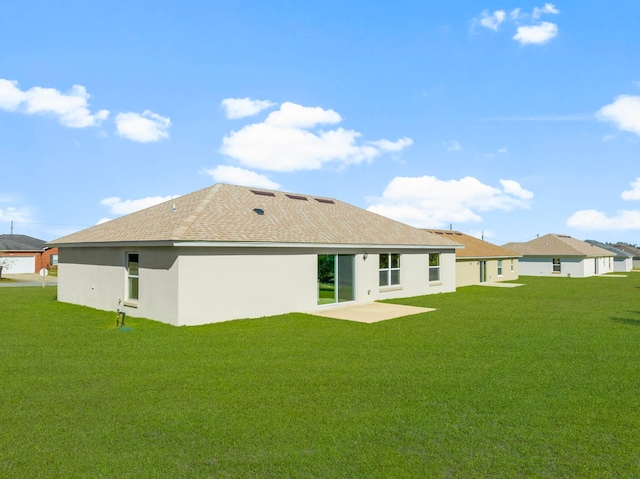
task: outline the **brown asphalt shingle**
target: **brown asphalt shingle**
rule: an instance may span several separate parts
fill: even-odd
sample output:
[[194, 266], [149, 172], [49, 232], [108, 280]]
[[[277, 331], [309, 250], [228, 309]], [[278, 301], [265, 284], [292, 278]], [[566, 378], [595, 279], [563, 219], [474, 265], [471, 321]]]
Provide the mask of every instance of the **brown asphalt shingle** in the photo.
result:
[[518, 243], [508, 243], [503, 246], [526, 256], [570, 256], [599, 257], [614, 256], [611, 252], [585, 242], [579, 240], [567, 235], [549, 234], [532, 240], [528, 242]]
[[[415, 228], [337, 200], [309, 195], [302, 195], [222, 184], [212, 186], [52, 241], [51, 245], [91, 243], [158, 241], [258, 242], [336, 244], [456, 246], [458, 242]], [[254, 209], [261, 209], [265, 214], [259, 215]]]
[[506, 248], [495, 245], [475, 237], [457, 231], [449, 230], [441, 230], [427, 229], [426, 231], [440, 235], [459, 243], [463, 244], [465, 248], [456, 250], [456, 258], [516, 258], [522, 255]]

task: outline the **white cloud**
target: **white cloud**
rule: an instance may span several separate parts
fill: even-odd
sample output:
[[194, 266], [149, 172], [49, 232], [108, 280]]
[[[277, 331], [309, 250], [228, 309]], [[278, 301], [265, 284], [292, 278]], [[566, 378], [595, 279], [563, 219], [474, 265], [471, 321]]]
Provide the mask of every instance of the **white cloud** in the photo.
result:
[[524, 200], [528, 200], [533, 198], [533, 193], [521, 187], [519, 183], [513, 180], [503, 180], [499, 180], [499, 181], [503, 188], [504, 193], [520, 198]]
[[449, 152], [450, 151], [462, 151], [462, 148], [460, 144], [457, 140], [451, 140], [453, 141], [448, 141], [443, 143], [443, 144]]
[[237, 119], [255, 115], [256, 114], [263, 110], [271, 107], [275, 105], [275, 103], [265, 100], [255, 100], [248, 98], [229, 98], [222, 100], [221, 105], [225, 110], [227, 118], [232, 119]]
[[[542, 15], [551, 14], [559, 14], [560, 12], [552, 3], [546, 3], [541, 7], [534, 7], [532, 14], [523, 13], [519, 7], [512, 10], [507, 14], [504, 10], [497, 10], [490, 14], [487, 10], [483, 11], [479, 17], [472, 20], [472, 30], [475, 25], [480, 25], [490, 30], [497, 31], [500, 25], [509, 20], [507, 23], [515, 24], [518, 30], [512, 38], [522, 44], [543, 44], [555, 37], [558, 33], [558, 26], [550, 22], [538, 22]], [[523, 25], [525, 22], [530, 24]]]
[[516, 208], [528, 208], [533, 195], [513, 180], [500, 180], [503, 189], [489, 186], [472, 177], [466, 177], [459, 180], [441, 180], [431, 176], [421, 177], [396, 177], [387, 186], [381, 197], [375, 199], [368, 210], [418, 227], [442, 227], [452, 223], [477, 222], [483, 220], [478, 213], [483, 211], [500, 210], [509, 211]]
[[171, 125], [170, 119], [154, 113], [149, 110], [145, 110], [142, 114], [132, 112], [120, 113], [116, 116], [115, 120], [117, 129], [119, 135], [130, 140], [143, 143], [159, 141], [161, 139], [165, 139], [169, 137], [168, 129]]
[[9, 207], [0, 208], [0, 222], [8, 222], [13, 221], [17, 223], [21, 223], [30, 222], [31, 218], [31, 214], [29, 209], [25, 207], [17, 207], [7, 206]]
[[212, 176], [214, 181], [224, 183], [246, 186], [250, 186], [276, 190], [280, 188], [280, 185], [272, 181], [266, 176], [252, 171], [237, 167], [225, 165], [220, 165], [213, 169], [207, 169], [203, 171]]
[[413, 139], [406, 137], [404, 137], [394, 142], [385, 139], [376, 141], [368, 142], [372, 145], [377, 147], [381, 150], [388, 152], [400, 151], [406, 147], [413, 145]]
[[640, 210], [621, 210], [617, 212], [615, 216], [609, 217], [603, 212], [595, 210], [582, 210], [573, 214], [567, 221], [568, 226], [578, 229], [590, 231], [604, 230], [613, 231], [636, 230], [640, 229]]
[[516, 35], [512, 38], [522, 44], [544, 44], [556, 36], [558, 32], [558, 28], [556, 24], [548, 22], [541, 22], [540, 24], [531, 26], [522, 26], [518, 27]]
[[551, 3], [547, 3], [542, 7], [534, 7], [534, 9], [532, 15], [533, 18], [536, 19], [540, 18], [541, 15], [546, 14], [558, 14], [560, 13], [558, 9], [552, 4]]
[[640, 135], [640, 96], [620, 95], [612, 103], [601, 108], [596, 114], [597, 118], [603, 121], [608, 121], [614, 123], [619, 130], [628, 131]]
[[623, 191], [621, 194], [622, 199], [627, 200], [640, 200], [640, 177], [631, 183], [632, 189], [628, 191]]
[[506, 12], [504, 10], [500, 10], [494, 11], [492, 15], [486, 10], [481, 13], [481, 17], [475, 21], [486, 28], [496, 31], [501, 23], [505, 20], [506, 16]]
[[126, 215], [161, 203], [179, 197], [177, 195], [163, 197], [159, 196], [149, 197], [133, 200], [123, 200], [118, 197], [109, 197], [102, 200], [100, 204], [109, 208], [110, 213], [120, 215]]
[[88, 100], [90, 96], [87, 92], [85, 87], [75, 84], [70, 91], [65, 94], [53, 88], [34, 87], [25, 91], [20, 90], [18, 82], [4, 79], [0, 79], [0, 109], [8, 111], [16, 111], [26, 114], [54, 115], [62, 125], [74, 128], [82, 128], [100, 125], [109, 115], [109, 110], [101, 110], [92, 115], [88, 107]]
[[325, 110], [319, 107], [307, 107], [287, 102], [281, 105], [280, 109], [269, 114], [264, 122], [250, 124], [224, 137], [220, 152], [239, 161], [243, 166], [272, 171], [291, 171], [320, 169], [327, 163], [334, 162], [341, 166], [368, 161], [386, 151], [399, 151], [412, 144], [412, 140], [406, 137], [396, 141], [381, 140], [360, 144], [356, 141], [362, 136], [359, 132], [340, 128], [331, 130], [317, 129], [321, 125], [333, 125], [342, 121], [341, 115], [332, 110]]
[[341, 116], [333, 110], [325, 110], [320, 107], [306, 107], [290, 102], [286, 102], [281, 105], [280, 109], [270, 114], [264, 122], [273, 126], [288, 128], [311, 128], [321, 124], [336, 124], [342, 121]]

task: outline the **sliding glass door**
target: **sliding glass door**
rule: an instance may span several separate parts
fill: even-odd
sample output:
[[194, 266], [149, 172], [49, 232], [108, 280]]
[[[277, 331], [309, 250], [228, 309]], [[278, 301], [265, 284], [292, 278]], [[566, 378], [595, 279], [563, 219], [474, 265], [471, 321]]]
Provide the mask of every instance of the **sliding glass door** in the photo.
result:
[[355, 255], [318, 255], [318, 275], [317, 279], [318, 289], [318, 304], [327, 304], [351, 301], [355, 300]]

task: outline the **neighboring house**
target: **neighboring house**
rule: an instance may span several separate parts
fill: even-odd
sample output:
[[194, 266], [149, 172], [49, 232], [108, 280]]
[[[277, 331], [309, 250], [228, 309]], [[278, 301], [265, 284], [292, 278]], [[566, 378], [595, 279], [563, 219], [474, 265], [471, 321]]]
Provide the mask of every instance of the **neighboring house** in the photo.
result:
[[614, 254], [613, 271], [618, 272], [630, 272], [633, 268], [633, 254], [625, 251], [612, 245], [607, 244], [599, 242], [595, 240], [585, 240], [585, 242], [596, 246], [606, 250]]
[[213, 186], [55, 240], [50, 244], [59, 247], [58, 300], [105, 310], [121, 310], [131, 316], [144, 317], [176, 325], [193, 325], [295, 312], [317, 312], [337, 305], [455, 291], [455, 249], [462, 246], [450, 240], [389, 219], [334, 199], [222, 184]]
[[522, 255], [519, 261], [519, 274], [526, 276], [552, 276], [585, 277], [604, 274], [613, 271], [613, 264], [614, 254], [608, 251], [567, 235], [553, 234], [548, 234], [528, 242], [514, 243], [508, 243], [503, 246]]
[[518, 279], [518, 259], [521, 255], [503, 247], [497, 246], [469, 235], [457, 231], [447, 230], [437, 230], [427, 229], [426, 231], [443, 236], [456, 242], [465, 245], [463, 249], [456, 250], [456, 287]]
[[7, 234], [2, 234], [0, 237], [0, 265], [3, 266], [3, 274], [14, 274], [35, 273], [41, 270], [57, 263], [57, 248], [48, 248], [45, 241], [25, 235]]
[[616, 248], [631, 254], [633, 257], [633, 268], [640, 269], [640, 249], [627, 243], [620, 242], [612, 245], [612, 246]]

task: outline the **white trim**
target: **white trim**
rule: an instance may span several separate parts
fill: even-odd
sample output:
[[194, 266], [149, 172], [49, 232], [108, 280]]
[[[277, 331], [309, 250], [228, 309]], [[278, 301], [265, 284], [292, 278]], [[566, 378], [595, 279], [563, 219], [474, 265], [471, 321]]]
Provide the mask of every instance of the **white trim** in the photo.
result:
[[382, 244], [341, 244], [319, 243], [293, 243], [271, 242], [241, 242], [227, 241], [223, 242], [209, 241], [163, 241], [133, 241], [111, 242], [71, 243], [64, 243], [54, 244], [53, 247], [128, 247], [136, 248], [154, 246], [195, 247], [235, 247], [286, 248], [332, 248], [355, 249], [391, 249], [444, 250], [444, 251], [464, 248], [464, 245], [422, 245], [408, 244], [404, 245]]

